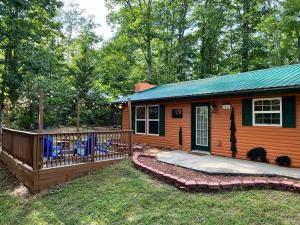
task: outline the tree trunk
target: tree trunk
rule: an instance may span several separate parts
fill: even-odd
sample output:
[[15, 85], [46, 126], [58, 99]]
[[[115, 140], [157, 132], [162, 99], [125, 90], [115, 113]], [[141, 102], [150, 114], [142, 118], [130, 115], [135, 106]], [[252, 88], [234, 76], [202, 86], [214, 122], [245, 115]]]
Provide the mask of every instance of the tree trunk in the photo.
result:
[[250, 4], [248, 0], [243, 0], [243, 6], [242, 31], [242, 47], [241, 51], [242, 61], [242, 72], [245, 72], [249, 70], [249, 38], [250, 34], [249, 23], [249, 19], [247, 18], [246, 17], [250, 10]]
[[146, 62], [147, 60], [147, 73], [150, 78], [152, 75], [153, 70], [152, 63], [152, 47], [151, 49], [152, 33], [151, 29], [152, 27], [152, 21], [151, 14], [152, 0], [148, 0], [146, 16], [146, 39], [145, 37], [146, 43], [147, 53], [147, 57]]
[[152, 64], [152, 56], [151, 43], [151, 39], [149, 38], [147, 38], [147, 61], [146, 59], [147, 63], [147, 73], [150, 78], [152, 75], [152, 69], [153, 71]]
[[43, 131], [43, 125], [44, 127], [43, 121], [44, 105], [44, 96], [43, 92], [40, 91], [39, 94], [39, 118], [38, 122], [39, 126], [39, 132], [42, 133]]
[[78, 100], [77, 105], [77, 132], [79, 132], [80, 126], [80, 104]]
[[202, 63], [200, 70], [200, 74], [202, 79], [205, 76], [206, 72], [206, 64], [205, 60], [206, 46], [206, 41], [205, 34], [206, 30], [204, 25], [201, 30], [202, 30], [201, 35], [202, 33], [201, 44], [200, 54], [201, 60], [201, 65]]
[[178, 32], [178, 49], [179, 47], [178, 55], [177, 74], [180, 81], [183, 81], [185, 78], [183, 73], [184, 69], [184, 53], [185, 55], [184, 48], [184, 35], [186, 27], [186, 16], [188, 8], [188, 4], [186, 0], [181, 4], [180, 18]]

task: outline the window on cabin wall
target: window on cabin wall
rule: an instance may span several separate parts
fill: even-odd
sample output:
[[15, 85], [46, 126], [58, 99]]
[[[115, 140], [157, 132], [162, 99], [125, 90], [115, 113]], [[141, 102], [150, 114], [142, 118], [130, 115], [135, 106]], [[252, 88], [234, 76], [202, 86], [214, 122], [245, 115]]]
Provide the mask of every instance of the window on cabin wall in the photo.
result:
[[159, 135], [159, 106], [157, 105], [151, 105], [149, 106], [148, 107], [148, 134], [151, 135]]
[[135, 133], [140, 134], [145, 134], [146, 132], [146, 107], [144, 106], [138, 106], [137, 105], [135, 114], [136, 116]]
[[259, 126], [281, 126], [282, 124], [282, 99], [280, 98], [269, 98], [265, 99], [253, 99], [253, 124]]

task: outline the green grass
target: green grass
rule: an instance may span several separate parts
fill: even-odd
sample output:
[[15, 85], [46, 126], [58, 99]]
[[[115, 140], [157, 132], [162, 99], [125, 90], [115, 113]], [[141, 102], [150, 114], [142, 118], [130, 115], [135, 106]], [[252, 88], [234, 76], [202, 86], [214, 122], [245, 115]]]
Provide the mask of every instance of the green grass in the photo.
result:
[[5, 170], [0, 165], [0, 224], [128, 224], [223, 224], [299, 224], [300, 218], [300, 194], [287, 192], [264, 190], [230, 192], [224, 193], [189, 193], [180, 191], [174, 187], [163, 183], [133, 168], [129, 159], [113, 166], [99, 171], [91, 175], [77, 179], [66, 185], [55, 188], [43, 195], [38, 195], [27, 198], [13, 196], [11, 192], [15, 179]]

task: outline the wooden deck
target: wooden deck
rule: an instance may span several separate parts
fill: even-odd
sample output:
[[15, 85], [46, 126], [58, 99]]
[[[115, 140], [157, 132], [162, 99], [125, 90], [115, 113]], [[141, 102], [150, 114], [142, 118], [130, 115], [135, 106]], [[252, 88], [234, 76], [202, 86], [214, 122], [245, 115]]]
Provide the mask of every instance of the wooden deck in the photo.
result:
[[109, 165], [127, 157], [132, 155], [132, 131], [83, 132], [63, 133], [32, 133], [3, 128], [2, 149], [0, 152], [0, 158], [7, 166], [13, 174], [29, 188], [31, 192], [38, 192], [43, 189], [68, 181], [76, 177], [84, 175], [90, 172]]

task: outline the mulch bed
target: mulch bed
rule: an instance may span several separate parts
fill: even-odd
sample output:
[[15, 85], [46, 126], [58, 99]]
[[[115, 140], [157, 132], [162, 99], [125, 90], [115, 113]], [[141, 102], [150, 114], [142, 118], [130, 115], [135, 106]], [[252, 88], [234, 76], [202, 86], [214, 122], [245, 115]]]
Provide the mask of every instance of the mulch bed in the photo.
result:
[[[247, 175], [243, 176], [233, 175], [211, 175], [190, 169], [177, 166], [159, 161], [155, 158], [143, 156], [142, 155], [138, 157], [139, 161], [148, 166], [154, 168], [163, 172], [164, 173], [172, 174], [172, 175], [183, 178], [187, 180], [206, 180], [209, 182], [231, 181], [238, 179], [242, 180], [246, 179], [248, 180], [250, 179], [254, 180], [260, 178], [265, 177], [267, 176], [251, 176]], [[295, 180], [281, 177], [267, 177], [270, 180], [283, 181], [291, 181], [295, 182]]]
[[133, 157], [133, 162], [136, 167], [146, 172], [151, 174], [160, 179], [164, 180], [169, 183], [171, 183], [182, 189], [189, 190], [234, 190], [244, 188], [267, 188], [300, 192], [300, 180], [276, 176], [274, 177], [269, 176], [229, 175], [212, 175], [190, 169], [177, 166], [159, 161], [155, 157], [155, 156], [143, 153], [135, 153]]

